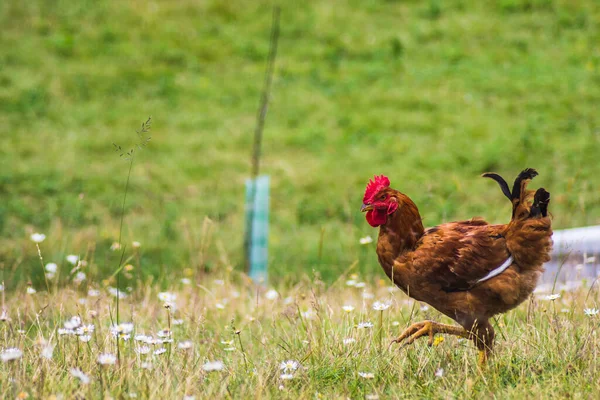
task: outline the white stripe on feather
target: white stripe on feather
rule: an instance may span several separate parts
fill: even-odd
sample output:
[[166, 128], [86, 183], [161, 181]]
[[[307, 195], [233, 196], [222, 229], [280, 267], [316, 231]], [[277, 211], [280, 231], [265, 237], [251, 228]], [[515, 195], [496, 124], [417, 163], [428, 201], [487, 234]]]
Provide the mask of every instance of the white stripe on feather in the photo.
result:
[[491, 271], [485, 276], [477, 281], [477, 283], [481, 283], [482, 282], [490, 279], [498, 275], [503, 272], [512, 264], [514, 259], [513, 259], [512, 255], [508, 257], [508, 258], [502, 265], [495, 269]]

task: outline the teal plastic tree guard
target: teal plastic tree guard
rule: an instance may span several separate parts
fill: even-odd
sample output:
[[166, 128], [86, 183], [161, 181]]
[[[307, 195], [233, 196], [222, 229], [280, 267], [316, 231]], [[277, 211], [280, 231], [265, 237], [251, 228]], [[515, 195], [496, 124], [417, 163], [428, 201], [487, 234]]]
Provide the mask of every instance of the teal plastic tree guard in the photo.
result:
[[[257, 283], [266, 284], [268, 277], [267, 269], [268, 261], [268, 239], [269, 217], [269, 176], [259, 176], [254, 180], [250, 179], [246, 180], [246, 226], [250, 227], [249, 238], [247, 253], [249, 257], [249, 276]], [[254, 197], [254, 208], [252, 212], [252, 205], [253, 201], [252, 197]]]

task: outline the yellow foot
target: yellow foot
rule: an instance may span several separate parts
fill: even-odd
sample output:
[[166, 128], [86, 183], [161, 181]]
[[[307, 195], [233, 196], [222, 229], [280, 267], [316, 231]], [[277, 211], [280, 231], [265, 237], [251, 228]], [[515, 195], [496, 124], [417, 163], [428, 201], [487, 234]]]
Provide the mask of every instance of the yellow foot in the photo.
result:
[[426, 335], [429, 335], [428, 345], [432, 347], [435, 334], [442, 333], [450, 334], [466, 338], [470, 337], [469, 333], [460, 327], [445, 324], [441, 324], [433, 321], [424, 321], [415, 323], [410, 326], [396, 339], [390, 343], [400, 343], [404, 341], [403, 346], [410, 345], [417, 339]]

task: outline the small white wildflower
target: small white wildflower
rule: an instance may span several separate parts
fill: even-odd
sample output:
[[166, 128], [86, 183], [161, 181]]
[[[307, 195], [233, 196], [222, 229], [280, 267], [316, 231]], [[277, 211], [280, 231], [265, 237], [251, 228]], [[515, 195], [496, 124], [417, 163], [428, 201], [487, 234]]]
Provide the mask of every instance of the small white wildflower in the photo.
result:
[[121, 247], [120, 243], [116, 242], [113, 242], [110, 247], [111, 250], [114, 251], [119, 250]]
[[173, 303], [175, 302], [177, 297], [176, 294], [169, 292], [160, 292], [158, 295], [159, 300], [166, 303]]
[[109, 287], [107, 289], [110, 294], [114, 296], [120, 298], [118, 299], [123, 299], [127, 297], [127, 294], [117, 288]]
[[359, 242], [361, 245], [365, 245], [369, 244], [373, 242], [373, 240], [371, 236], [366, 236], [362, 238], [360, 238]]
[[387, 303], [385, 303], [377, 301], [373, 303], [373, 306], [372, 306], [375, 311], [383, 311], [387, 309], [391, 306], [391, 304], [386, 302]]
[[0, 314], [0, 321], [4, 322], [6, 321], [10, 321], [10, 318], [6, 310], [4, 308]]
[[74, 282], [78, 284], [86, 280], [86, 275], [85, 273], [80, 271], [81, 272], [77, 272], [77, 273], [73, 279], [73, 283]]
[[100, 291], [95, 289], [89, 289], [88, 292], [88, 296], [93, 297], [98, 297], [100, 295]]
[[343, 345], [348, 345], [356, 342], [356, 339], [352, 338], [347, 338], [343, 339]]
[[79, 379], [80, 382], [85, 385], [89, 384], [91, 380], [90, 380], [89, 376], [88, 376], [79, 369], [77, 368], [71, 368], [70, 371], [71, 375], [76, 378]]
[[91, 340], [92, 336], [87, 334], [83, 335], [81, 335], [79, 336], [79, 340], [82, 342], [89, 342]]
[[55, 276], [55, 274], [53, 273], [45, 273], [45, 275], [48, 280], [52, 280]]
[[171, 335], [171, 331], [168, 329], [164, 329], [157, 332], [157, 336], [161, 338], [170, 337]]
[[392, 326], [399, 326], [400, 324], [400, 322], [398, 321], [392, 321]]
[[374, 294], [370, 293], [365, 291], [364, 293], [363, 291], [362, 298], [365, 299], [373, 299], [375, 297]]
[[36, 243], [40, 243], [44, 241], [46, 237], [46, 235], [41, 233], [32, 233], [30, 237], [31, 240]]
[[594, 308], [585, 308], [584, 311], [585, 315], [589, 316], [593, 316], [597, 315], [600, 311], [598, 309]]
[[279, 295], [277, 291], [273, 289], [271, 289], [265, 293], [265, 298], [267, 298], [269, 300], [275, 300], [279, 298]]
[[234, 351], [237, 349], [234, 347], [226, 347], [228, 348], [224, 348], [223, 350], [229, 352]]
[[428, 311], [430, 307], [426, 305], [424, 305], [420, 307], [420, 310], [424, 312]]
[[294, 371], [298, 369], [300, 365], [298, 361], [292, 360], [288, 360], [283, 362], [280, 364], [280, 369], [286, 372]]
[[139, 248], [141, 247], [141, 243], [138, 241], [133, 241], [132, 243], [132, 247], [135, 248]]
[[174, 319], [171, 321], [173, 325], [182, 325], [184, 322], [184, 320], [182, 319]]
[[36, 290], [32, 287], [31, 286], [27, 287], [27, 291], [26, 289], [27, 294], [35, 294], [36, 292]]
[[180, 280], [182, 284], [186, 285], [190, 285], [191, 284], [191, 280], [188, 278], [183, 278]]
[[342, 307], [343, 311], [348, 312], [346, 313], [352, 312], [355, 308], [354, 306], [350, 305], [346, 305]]
[[202, 366], [203, 370], [209, 372], [215, 371], [219, 371], [223, 370], [224, 366], [223, 362], [221, 361], [209, 361]]
[[375, 394], [369, 394], [365, 396], [365, 399], [368, 400], [379, 400], [379, 395]]
[[352, 279], [347, 281], [346, 280], [346, 285], [349, 286], [355, 286], [357, 282], [355, 281], [357, 280]]
[[357, 282], [354, 286], [357, 288], [362, 288], [366, 287], [366, 283], [364, 282]]
[[159, 355], [164, 354], [167, 350], [167, 349], [163, 347], [158, 349], [153, 352], [154, 355]]
[[358, 330], [359, 329], [368, 329], [373, 327], [374, 326], [373, 323], [369, 322], [362, 322], [357, 325]]
[[301, 311], [301, 316], [306, 319], [310, 319], [314, 318], [315, 314], [314, 311], [309, 309], [309, 310], [302, 312]]
[[66, 256], [66, 260], [73, 265], [75, 265], [77, 264], [79, 260], [79, 256], [71, 254], [71, 255]]
[[238, 298], [242, 295], [241, 294], [239, 291], [233, 290], [230, 294], [232, 298]]
[[63, 335], [75, 335], [75, 331], [72, 329], [62, 328], [58, 328], [57, 333], [62, 336]]
[[91, 333], [94, 332], [95, 328], [96, 327], [92, 324], [85, 324], [78, 327], [75, 332], [78, 335], [86, 335]]
[[593, 256], [591, 257], [584, 257], [584, 263], [587, 264], [595, 263], [596, 259], [597, 258]]
[[56, 263], [48, 263], [45, 265], [45, 269], [48, 273], [52, 273], [53, 274], [57, 272], [57, 269], [58, 267]]
[[54, 347], [53, 345], [46, 345], [42, 348], [41, 352], [41, 356], [44, 358], [48, 359], [52, 359], [53, 355]]
[[148, 362], [144, 362], [141, 364], [141, 368], [144, 369], [151, 370], [152, 368], [152, 363]]
[[216, 303], [215, 306], [218, 309], [225, 309], [225, 305], [221, 303]]
[[66, 329], [73, 330], [81, 326], [81, 318], [78, 316], [73, 316], [72, 318], [64, 323], [64, 326]]
[[359, 376], [365, 379], [373, 379], [375, 377], [374, 373], [368, 372], [358, 372]]
[[285, 380], [290, 380], [294, 378], [293, 374], [285, 373], [280, 375], [280, 379]]
[[440, 378], [442, 378], [444, 374], [444, 369], [442, 368], [438, 368], [440, 369], [437, 369], [435, 373], [435, 377]]
[[221, 344], [225, 345], [229, 345], [229, 346], [234, 344], [234, 340], [226, 341], [223, 340], [222, 339]]
[[152, 349], [148, 346], [145, 345], [137, 347], [135, 351], [139, 354], [148, 354], [151, 350]]
[[561, 297], [562, 296], [558, 293], [554, 293], [556, 294], [552, 294], [545, 296], [545, 300], [553, 301]]
[[4, 290], [4, 285], [0, 283], [0, 292], [3, 292]]
[[103, 365], [111, 365], [115, 364], [117, 359], [115, 355], [110, 353], [103, 353], [98, 356], [98, 363], [99, 363]]
[[8, 348], [6, 349], [0, 353], [0, 359], [4, 362], [6, 362], [14, 360], [21, 358], [23, 353], [20, 349], [16, 348]]
[[189, 340], [186, 340], [178, 343], [178, 348], [184, 350], [191, 349], [193, 346], [193, 342]]
[[191, 395], [184, 395], [183, 400], [196, 400], [196, 397]]
[[147, 335], [141, 334], [137, 334], [139, 335], [135, 335], [134, 340], [142, 342], [147, 342], [153, 339], [152, 338], [152, 337]]

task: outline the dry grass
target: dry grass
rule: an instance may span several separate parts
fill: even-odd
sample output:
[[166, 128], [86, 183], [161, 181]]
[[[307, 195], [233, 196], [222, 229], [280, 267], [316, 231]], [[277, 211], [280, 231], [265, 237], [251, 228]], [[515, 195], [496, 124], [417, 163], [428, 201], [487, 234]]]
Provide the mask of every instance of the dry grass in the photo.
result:
[[[408, 324], [423, 319], [448, 320], [435, 311], [411, 300], [384, 280], [362, 283], [359, 276], [342, 277], [329, 287], [317, 279], [306, 279], [293, 288], [259, 290], [235, 272], [228, 271], [221, 276], [192, 277], [172, 276], [169, 291], [175, 298], [170, 309], [165, 307], [166, 294], [159, 295], [159, 287], [149, 281], [120, 301], [119, 322], [134, 324], [130, 337], [117, 339], [110, 331], [116, 320], [115, 296], [108, 288], [110, 281], [73, 283], [63, 288], [54, 287], [50, 280], [50, 292], [28, 293], [26, 287], [6, 287], [2, 293], [5, 312], [0, 323], [0, 349], [19, 348], [23, 357], [0, 362], [0, 398], [11, 398], [183, 398], [187, 395], [202, 398], [429, 398], [471, 397], [478, 398], [598, 398], [598, 353], [600, 342], [597, 331], [600, 315], [587, 316], [583, 309], [598, 307], [598, 292], [585, 290], [563, 294], [554, 301], [539, 293], [528, 303], [496, 320], [497, 352], [485, 371], [477, 367], [475, 351], [471, 343], [451, 337], [440, 340], [430, 349], [423, 340], [407, 348], [388, 347], [389, 340]], [[80, 335], [58, 332], [74, 316], [80, 317], [82, 325], [94, 324], [89, 342], [82, 341]], [[173, 342], [146, 344], [135, 337], [143, 334]], [[107, 353], [117, 356], [115, 364], [101, 365], [98, 356]], [[91, 380], [86, 385], [70, 371], [80, 369]], [[223, 370], [207, 371], [208, 362], [223, 361]], [[373, 303], [378, 300], [392, 305], [384, 311], [374, 311]], [[297, 360], [297, 369], [281, 370], [281, 362]], [[360, 322], [373, 322], [371, 328], [358, 328]], [[43, 350], [53, 349], [51, 358], [43, 358]], [[344, 311], [344, 305], [354, 306], [353, 311]], [[149, 354], [138, 354], [146, 346]], [[347, 280], [354, 280], [358, 285], [348, 285]], [[160, 349], [165, 349], [163, 354], [153, 354]]]

